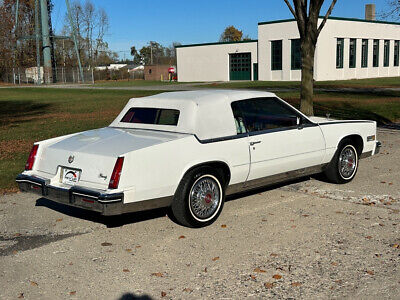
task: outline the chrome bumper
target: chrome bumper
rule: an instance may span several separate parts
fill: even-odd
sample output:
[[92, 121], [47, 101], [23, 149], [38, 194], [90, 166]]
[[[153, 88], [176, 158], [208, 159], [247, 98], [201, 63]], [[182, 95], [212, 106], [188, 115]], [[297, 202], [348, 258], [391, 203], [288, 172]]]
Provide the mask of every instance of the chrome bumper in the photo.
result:
[[377, 140], [374, 154], [378, 154], [380, 151], [381, 146], [382, 148], [382, 143], [378, 141]]
[[25, 192], [32, 193], [45, 198], [62, 204], [98, 212], [105, 216], [119, 215], [125, 213], [141, 211], [170, 206], [172, 202], [172, 196], [124, 204], [124, 194], [122, 193], [105, 194], [100, 191], [87, 189], [73, 186], [68, 189], [55, 187], [50, 185], [50, 180], [45, 180], [37, 177], [20, 174], [16, 178], [20, 191]]

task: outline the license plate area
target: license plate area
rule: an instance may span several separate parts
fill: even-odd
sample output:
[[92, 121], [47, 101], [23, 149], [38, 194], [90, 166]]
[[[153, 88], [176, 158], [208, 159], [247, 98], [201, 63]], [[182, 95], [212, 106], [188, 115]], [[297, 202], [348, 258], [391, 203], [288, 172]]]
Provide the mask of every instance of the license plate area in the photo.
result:
[[60, 178], [60, 182], [64, 184], [70, 185], [74, 185], [78, 183], [80, 179], [81, 174], [81, 170], [72, 168], [65, 167], [61, 167]]

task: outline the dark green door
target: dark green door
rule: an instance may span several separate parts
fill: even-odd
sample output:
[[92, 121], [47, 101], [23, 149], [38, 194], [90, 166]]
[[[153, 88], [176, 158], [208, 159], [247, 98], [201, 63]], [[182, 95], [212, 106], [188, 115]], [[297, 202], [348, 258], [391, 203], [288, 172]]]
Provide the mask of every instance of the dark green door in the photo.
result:
[[256, 81], [258, 80], [258, 63], [253, 63], [253, 80]]
[[233, 53], [235, 54], [230, 54], [230, 80], [251, 80], [251, 53]]

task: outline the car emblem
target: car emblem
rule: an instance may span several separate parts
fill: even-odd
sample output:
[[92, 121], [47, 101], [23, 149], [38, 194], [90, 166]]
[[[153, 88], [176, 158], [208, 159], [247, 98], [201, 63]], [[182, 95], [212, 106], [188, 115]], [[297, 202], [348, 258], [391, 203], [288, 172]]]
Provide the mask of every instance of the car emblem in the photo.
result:
[[72, 154], [70, 157], [69, 155], [68, 162], [71, 163], [74, 161], [74, 157]]

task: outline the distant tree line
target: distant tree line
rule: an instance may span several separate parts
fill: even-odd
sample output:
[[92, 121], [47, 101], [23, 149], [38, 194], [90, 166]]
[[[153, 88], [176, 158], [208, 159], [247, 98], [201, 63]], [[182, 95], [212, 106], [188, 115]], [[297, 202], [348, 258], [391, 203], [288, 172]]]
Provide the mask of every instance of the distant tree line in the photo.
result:
[[[15, 20], [16, 4], [16, 0], [2, 0], [0, 3], [0, 77], [4, 72], [8, 72], [13, 68], [23, 68], [36, 66], [36, 42], [34, 38], [35, 34], [35, 0], [19, 0], [19, 9], [18, 26], [16, 27]], [[96, 7], [91, 0], [80, 1], [76, 0], [71, 4], [72, 15], [77, 27], [77, 37], [79, 53], [83, 64], [86, 67], [108, 64], [117, 60], [118, 55], [110, 50], [107, 43], [104, 38], [108, 30], [109, 24], [108, 16], [104, 9]], [[72, 39], [63, 40], [59, 39], [52, 39], [54, 51], [54, 59], [55, 65], [59, 67], [63, 66], [70, 67], [77, 65], [77, 60]], [[57, 34], [71, 36], [71, 30], [69, 19], [65, 15], [63, 30]], [[53, 1], [49, 0], [48, 9], [50, 17], [53, 6]]]
[[155, 41], [151, 41], [145, 46], [144, 46], [138, 51], [135, 46], [131, 46], [131, 54], [133, 57], [133, 64], [140, 65], [140, 64], [144, 65], [159, 64], [176, 65], [176, 47], [182, 45], [178, 42], [173, 42], [171, 45], [166, 47]]

